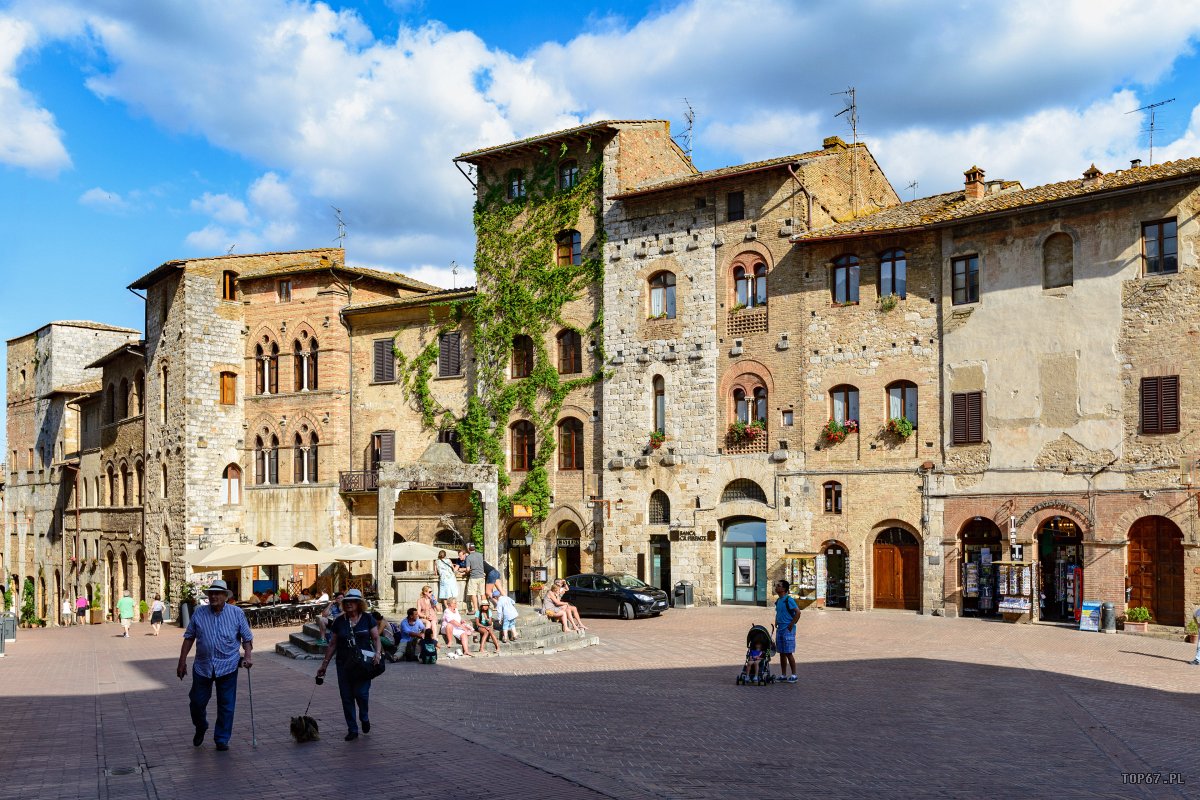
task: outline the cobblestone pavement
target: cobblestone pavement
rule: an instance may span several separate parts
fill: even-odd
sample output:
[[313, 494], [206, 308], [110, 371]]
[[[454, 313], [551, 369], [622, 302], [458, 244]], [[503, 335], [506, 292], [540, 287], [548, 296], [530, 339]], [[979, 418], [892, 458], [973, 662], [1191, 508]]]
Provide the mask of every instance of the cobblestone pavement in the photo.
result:
[[164, 628], [162, 637], [118, 638], [116, 625], [24, 632], [0, 662], [0, 798], [23, 798], [337, 797], [378, 792], [380, 797], [475, 798], [723, 798], [727, 797], [1200, 798], [1200, 667], [1188, 665], [1194, 646], [1154, 638], [1085, 634], [1061, 628], [924, 617], [898, 612], [804, 612], [798, 638], [799, 684], [735, 687], [747, 626], [770, 619], [765, 609], [675, 609], [657, 620], [589, 620], [601, 646], [550, 656], [466, 659], [429, 666], [394, 664], [372, 687], [372, 733], [346, 744], [334, 681], [317, 690], [311, 713], [322, 721], [323, 741], [296, 746], [287, 732], [288, 717], [304, 711], [317, 663], [290, 661], [268, 651], [288, 630], [256, 630], [258, 651], [253, 672], [258, 748], [252, 748], [248, 689], [243, 675], [231, 752], [191, 747], [185, 683], [174, 678], [179, 629]]

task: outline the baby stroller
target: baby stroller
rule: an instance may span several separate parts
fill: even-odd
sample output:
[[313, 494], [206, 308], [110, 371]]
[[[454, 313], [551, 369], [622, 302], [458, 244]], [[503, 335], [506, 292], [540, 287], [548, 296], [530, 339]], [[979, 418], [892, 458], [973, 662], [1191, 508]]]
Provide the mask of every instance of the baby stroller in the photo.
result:
[[776, 654], [773, 633], [763, 626], [755, 624], [751, 627], [747, 634], [746, 641], [747, 652], [745, 665], [742, 672], [737, 679], [737, 685], [767, 685], [775, 682], [775, 677], [771, 672], [770, 665], [771, 661]]

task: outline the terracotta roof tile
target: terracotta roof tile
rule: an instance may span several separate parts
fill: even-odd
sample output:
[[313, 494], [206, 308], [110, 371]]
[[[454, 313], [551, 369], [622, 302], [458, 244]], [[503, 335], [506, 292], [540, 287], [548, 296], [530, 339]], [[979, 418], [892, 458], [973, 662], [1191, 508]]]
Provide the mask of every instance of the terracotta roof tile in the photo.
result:
[[91, 380], [72, 384], [60, 385], [41, 397], [48, 397], [57, 394], [76, 396], [82, 396], [97, 393], [102, 390], [102, 381], [98, 379]]
[[926, 227], [1066, 200], [1081, 199], [1179, 178], [1194, 177], [1200, 180], [1200, 158], [1189, 158], [1146, 167], [1140, 167], [1101, 174], [1097, 179], [1088, 181], [1080, 178], [1024, 189], [1015, 181], [1001, 181], [1001, 190], [977, 200], [968, 200], [962, 190], [927, 197], [894, 206], [854, 220], [821, 228], [796, 237], [793, 241], [810, 241]]
[[455, 161], [473, 161], [479, 158], [511, 149], [529, 145], [558, 138], [620, 125], [645, 124], [658, 123], [665, 126], [670, 124], [664, 120], [645, 119], [643, 120], [603, 120], [585, 124], [571, 128], [541, 134], [503, 144], [485, 147], [463, 153], [453, 159]]
[[400, 298], [391, 298], [354, 304], [345, 307], [344, 312], [351, 313], [405, 308], [469, 298], [475, 294], [476, 287], [471, 286], [455, 289], [444, 289], [415, 296]]
[[[614, 195], [608, 199], [625, 199], [642, 195], [683, 187], [747, 173], [783, 167], [795, 163], [820, 157], [837, 155], [839, 150], [823, 149], [808, 152], [708, 170], [691, 175], [643, 185]], [[866, 147], [862, 143], [858, 147]]]

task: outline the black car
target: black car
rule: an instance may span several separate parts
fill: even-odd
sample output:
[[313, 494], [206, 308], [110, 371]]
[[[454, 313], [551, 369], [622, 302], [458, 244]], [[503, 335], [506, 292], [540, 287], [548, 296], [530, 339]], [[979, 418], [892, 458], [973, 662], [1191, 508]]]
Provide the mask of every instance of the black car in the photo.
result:
[[669, 607], [668, 595], [665, 591], [651, 586], [631, 575], [618, 573], [613, 575], [590, 574], [577, 575], [566, 578], [568, 589], [564, 597], [565, 601], [577, 607], [581, 615], [615, 615], [625, 619], [632, 619], [636, 616], [659, 615]]

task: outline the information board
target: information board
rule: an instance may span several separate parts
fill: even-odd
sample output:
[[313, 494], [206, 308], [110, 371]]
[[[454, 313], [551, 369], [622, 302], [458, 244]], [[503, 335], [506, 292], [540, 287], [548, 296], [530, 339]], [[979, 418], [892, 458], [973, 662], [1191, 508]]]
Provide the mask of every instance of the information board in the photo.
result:
[[1085, 601], [1081, 605], [1081, 611], [1079, 623], [1079, 630], [1099, 632], [1101, 619], [1101, 603], [1097, 601]]

